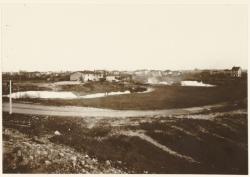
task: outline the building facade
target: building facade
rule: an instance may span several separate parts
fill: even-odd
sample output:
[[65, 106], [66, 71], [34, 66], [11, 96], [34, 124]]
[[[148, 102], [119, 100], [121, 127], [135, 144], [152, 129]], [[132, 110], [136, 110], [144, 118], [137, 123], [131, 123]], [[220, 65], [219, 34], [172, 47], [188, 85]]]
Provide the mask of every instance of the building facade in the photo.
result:
[[73, 81], [80, 81], [84, 82], [93, 81], [98, 81], [102, 79], [103, 77], [104, 79], [104, 74], [95, 72], [88, 71], [84, 71], [82, 72], [75, 72], [70, 75], [70, 80]]
[[234, 77], [241, 77], [242, 75], [242, 71], [241, 67], [233, 67], [231, 71], [231, 76]]

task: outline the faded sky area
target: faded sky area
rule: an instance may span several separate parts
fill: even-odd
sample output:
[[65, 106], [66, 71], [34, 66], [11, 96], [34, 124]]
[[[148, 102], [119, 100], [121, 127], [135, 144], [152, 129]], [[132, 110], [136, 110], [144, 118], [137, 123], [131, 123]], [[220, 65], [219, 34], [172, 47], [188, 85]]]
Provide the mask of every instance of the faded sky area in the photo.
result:
[[1, 13], [2, 35], [2, 71], [9, 71], [28, 70], [26, 71], [67, 70], [100, 69], [136, 70], [137, 69], [169, 69], [173, 70], [178, 69], [192, 69], [196, 68], [205, 69], [221, 69], [230, 68], [235, 65], [247, 68], [247, 5], [180, 5], [146, 4], [70, 4], [25, 4], [4, 6]]

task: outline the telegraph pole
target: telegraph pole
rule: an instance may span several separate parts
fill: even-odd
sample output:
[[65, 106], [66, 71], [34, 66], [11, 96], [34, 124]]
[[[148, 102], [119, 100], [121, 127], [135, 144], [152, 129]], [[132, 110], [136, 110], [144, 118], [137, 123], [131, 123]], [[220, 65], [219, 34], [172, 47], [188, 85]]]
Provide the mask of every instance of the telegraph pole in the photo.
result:
[[12, 95], [11, 97], [12, 91], [12, 84], [10, 79], [9, 88], [9, 114], [12, 114]]

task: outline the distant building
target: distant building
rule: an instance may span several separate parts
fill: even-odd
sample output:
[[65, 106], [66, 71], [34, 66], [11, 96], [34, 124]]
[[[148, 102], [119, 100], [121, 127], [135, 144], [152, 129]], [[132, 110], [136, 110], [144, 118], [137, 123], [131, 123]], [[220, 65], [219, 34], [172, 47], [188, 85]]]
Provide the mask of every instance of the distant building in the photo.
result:
[[162, 77], [162, 71], [160, 70], [150, 70], [150, 75], [154, 77]]
[[36, 71], [34, 72], [27, 72], [28, 76], [28, 78], [32, 78], [39, 77], [42, 75], [40, 72]]
[[241, 77], [242, 75], [242, 71], [241, 67], [232, 67], [231, 74], [232, 77]]
[[81, 81], [83, 78], [83, 73], [81, 72], [75, 72], [70, 75], [70, 80], [73, 81]]
[[172, 75], [175, 76], [179, 76], [183, 73], [180, 71], [172, 71]]
[[73, 81], [81, 81], [85, 82], [92, 81], [98, 81], [102, 79], [103, 77], [104, 79], [104, 74], [91, 71], [82, 71], [84, 72], [79, 71], [77, 72], [75, 72], [70, 75], [70, 80]]
[[117, 80], [125, 82], [131, 82], [132, 80], [132, 75], [130, 74], [121, 74], [117, 77], [116, 78]]
[[120, 71], [116, 70], [112, 70], [114, 71], [110, 71], [110, 74], [115, 75], [120, 75]]
[[151, 71], [147, 70], [143, 69], [145, 70], [138, 70], [134, 71], [134, 74], [137, 75], [146, 75]]
[[163, 75], [168, 76], [166, 75], [171, 75], [172, 73], [172, 71], [170, 70], [165, 70], [164, 72], [163, 70]]
[[104, 74], [98, 72], [88, 71], [83, 71], [83, 80], [81, 80], [85, 82], [92, 81], [98, 81], [105, 76], [104, 75]]
[[218, 70], [210, 70], [210, 75], [217, 75], [223, 73], [222, 71]]
[[113, 81], [117, 81], [116, 76], [112, 75], [108, 75], [110, 76], [106, 76], [106, 81], [113, 82]]
[[226, 69], [222, 72], [226, 75], [231, 75], [232, 71], [230, 69]]
[[105, 70], [96, 70], [93, 72], [99, 73], [105, 75], [106, 75], [107, 71]]
[[224, 69], [226, 70], [221, 70], [219, 74], [219, 75], [224, 77], [225, 78], [231, 77], [232, 75], [232, 70], [230, 69]]

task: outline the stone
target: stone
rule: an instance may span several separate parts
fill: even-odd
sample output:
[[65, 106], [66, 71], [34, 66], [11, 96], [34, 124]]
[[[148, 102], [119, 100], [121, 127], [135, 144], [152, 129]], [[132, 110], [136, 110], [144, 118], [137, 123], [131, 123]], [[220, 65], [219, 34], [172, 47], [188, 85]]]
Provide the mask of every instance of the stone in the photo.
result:
[[48, 157], [48, 159], [52, 159], [52, 154], [49, 154]]
[[122, 161], [117, 161], [117, 163], [122, 164]]
[[23, 144], [29, 147], [33, 146], [31, 144], [27, 142], [23, 142]]
[[17, 153], [17, 157], [21, 157], [22, 155], [22, 154], [21, 150], [18, 150]]
[[64, 157], [64, 154], [63, 153], [59, 153], [60, 158], [61, 157]]
[[34, 158], [33, 156], [29, 156], [29, 157], [32, 161]]
[[73, 161], [76, 161], [77, 159], [77, 157], [76, 156], [72, 156], [70, 159]]
[[92, 159], [86, 159], [86, 161], [87, 163], [92, 165], [93, 163]]
[[56, 135], [60, 136], [62, 134], [60, 132], [56, 130], [54, 133]]
[[29, 163], [28, 159], [24, 158], [21, 162], [20, 164], [19, 162], [19, 165], [24, 166], [28, 164]]
[[72, 160], [72, 164], [74, 168], [75, 168], [77, 160], [77, 157], [76, 156], [72, 156], [70, 159]]
[[106, 160], [105, 164], [106, 162], [106, 165], [110, 166], [111, 164], [112, 163], [108, 160]]
[[47, 160], [45, 162], [46, 165], [51, 165], [51, 162]]
[[44, 155], [48, 155], [48, 152], [46, 151], [42, 151], [43, 156]]
[[81, 169], [81, 173], [86, 173], [88, 172], [84, 169]]
[[97, 163], [98, 160], [95, 158], [94, 158], [91, 160], [95, 163]]
[[85, 161], [81, 161], [81, 165], [84, 166], [85, 165]]
[[4, 134], [10, 134], [9, 130], [7, 129], [5, 129], [4, 132]]

